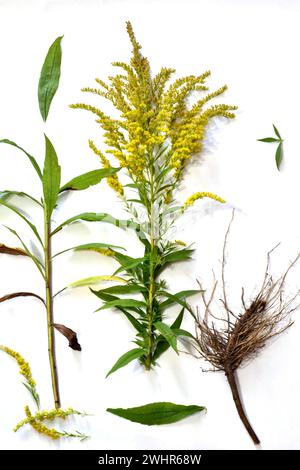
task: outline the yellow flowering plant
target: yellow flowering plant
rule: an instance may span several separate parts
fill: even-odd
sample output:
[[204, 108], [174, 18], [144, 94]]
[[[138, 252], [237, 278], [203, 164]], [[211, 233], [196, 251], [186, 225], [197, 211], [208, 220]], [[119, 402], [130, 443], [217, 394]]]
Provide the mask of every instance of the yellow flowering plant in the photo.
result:
[[[116, 308], [124, 314], [137, 331], [136, 347], [122, 356], [107, 375], [136, 359], [148, 370], [156, 364], [158, 357], [171, 346], [177, 353], [177, 337], [190, 334], [180, 328], [184, 311], [189, 308], [185, 299], [200, 290], [185, 290], [172, 294], [168, 291], [166, 281], [160, 277], [162, 272], [173, 263], [190, 259], [193, 249], [183, 246], [181, 241], [169, 241], [170, 232], [179, 216], [199, 199], [210, 198], [222, 203], [223, 199], [209, 192], [196, 192], [181, 205], [176, 202], [175, 196], [185, 175], [185, 170], [193, 157], [198, 157], [202, 149], [206, 130], [209, 123], [214, 117], [234, 118], [235, 106], [220, 104], [206, 106], [209, 101], [223, 94], [227, 87], [223, 86], [217, 90], [209, 93], [206, 81], [210, 72], [178, 78], [170, 82], [175, 70], [163, 67], [157, 75], [152, 76], [148, 59], [142, 55], [140, 45], [137, 41], [130, 22], [127, 22], [127, 30], [132, 46], [132, 56], [129, 64], [122, 62], [112, 63], [121, 72], [109, 77], [108, 84], [97, 77], [95, 88], [88, 87], [81, 90], [110, 101], [119, 114], [113, 118], [97, 107], [85, 103], [72, 104], [71, 108], [87, 110], [93, 113], [103, 133], [106, 149], [103, 153], [91, 139], [88, 145], [98, 157], [103, 168], [112, 168], [111, 158], [119, 164], [121, 170], [107, 178], [108, 185], [117, 193], [130, 217], [127, 221], [117, 221], [109, 214], [101, 220], [134, 230], [144, 247], [144, 256], [136, 258], [113, 252], [112, 256], [121, 265], [115, 274], [122, 272], [127, 280], [126, 285], [118, 285], [92, 292], [104, 302], [100, 309]], [[163, 322], [165, 310], [176, 303], [182, 308], [172, 326]], [[132, 294], [141, 294], [141, 299], [132, 298]]]

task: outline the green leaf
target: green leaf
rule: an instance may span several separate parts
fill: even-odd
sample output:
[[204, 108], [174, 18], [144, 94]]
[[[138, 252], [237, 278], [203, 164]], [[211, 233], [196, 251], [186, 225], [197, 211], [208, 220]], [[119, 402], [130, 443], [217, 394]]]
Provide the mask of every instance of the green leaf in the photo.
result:
[[282, 140], [281, 136], [278, 130], [274, 124], [272, 124], [274, 131], [277, 136], [280, 140]]
[[56, 205], [60, 187], [61, 170], [60, 168], [55, 150], [50, 140], [49, 140], [45, 134], [45, 159], [44, 164], [43, 177], [42, 181], [43, 185], [44, 201], [46, 209], [48, 220], [50, 218], [54, 209]]
[[206, 409], [205, 407], [194, 405], [180, 405], [168, 402], [156, 402], [137, 407], [129, 408], [125, 409], [121, 408], [108, 408], [107, 411], [115, 415], [129, 420], [135, 422], [146, 425], [160, 425], [174, 423]]
[[5, 143], [13, 146], [19, 149], [20, 150], [27, 156], [35, 170], [41, 180], [42, 180], [42, 173], [40, 168], [37, 162], [33, 156], [32, 156], [26, 151], [21, 147], [14, 142], [10, 140], [6, 139], [2, 139], [1, 141], [0, 139], [0, 143]]
[[178, 303], [178, 300], [197, 294], [198, 294], [202, 291], [200, 290], [184, 290], [172, 295], [165, 291], [161, 294], [168, 297], [168, 300], [165, 301], [160, 304], [160, 311], [164, 310], [175, 303]]
[[40, 260], [34, 255], [32, 254], [22, 239], [17, 232], [13, 229], [5, 225], [4, 226], [5, 228], [9, 230], [12, 234], [16, 236], [21, 243], [26, 253], [32, 260], [40, 272], [44, 279], [45, 279], [45, 276], [44, 267]]
[[72, 217], [68, 219], [58, 226], [51, 234], [53, 235], [60, 231], [64, 227], [74, 222], [80, 221], [95, 222], [102, 222], [109, 223], [121, 228], [133, 228], [138, 225], [130, 220], [122, 220], [116, 219], [108, 213], [103, 213], [85, 212], [87, 213], [82, 213]]
[[[161, 291], [160, 294], [166, 297], [171, 300], [172, 300], [172, 303], [178, 304], [185, 308], [189, 311], [191, 311], [191, 309], [187, 302], [180, 297], [180, 296], [172, 294], [166, 291]], [[198, 293], [202, 291], [197, 291]], [[163, 301], [163, 303], [161, 305], [165, 303]]]
[[132, 361], [144, 355], [145, 353], [142, 349], [138, 348], [133, 348], [135, 349], [130, 350], [120, 357], [108, 373], [107, 372], [106, 378], [114, 372], [121, 368], [125, 366]]
[[[157, 340], [157, 345], [153, 356], [154, 362], [159, 357], [166, 351], [167, 351], [170, 346], [169, 344], [163, 336], [159, 336]], [[179, 329], [181, 325], [183, 318], [185, 308], [183, 307], [180, 312], [179, 314], [171, 326], [171, 329]]]
[[163, 264], [170, 263], [187, 260], [191, 259], [191, 255], [194, 251], [195, 250], [183, 248], [185, 249], [175, 251], [171, 253], [170, 253], [163, 257], [162, 262]]
[[44, 121], [46, 121], [49, 111], [52, 100], [57, 90], [59, 83], [61, 68], [61, 55], [62, 57], [61, 42], [62, 36], [56, 39], [50, 47], [46, 56], [41, 72], [38, 87], [38, 96], [40, 112], [42, 117]]
[[[132, 299], [116, 299], [106, 303], [97, 310], [98, 311], [114, 307], [120, 307], [129, 308], [133, 307], [138, 308], [142, 308], [146, 307], [146, 303], [138, 300]], [[97, 294], [98, 293], [93, 291], [93, 293]]]
[[181, 336], [189, 337], [190, 338], [195, 339], [195, 338], [191, 333], [186, 330], [178, 328], [179, 329], [173, 328], [172, 330], [176, 336], [180, 337]]
[[[121, 262], [122, 266], [115, 271], [114, 274], [118, 274], [120, 272], [125, 271], [129, 272], [133, 270], [143, 264], [143, 262], [147, 259], [146, 257], [138, 258], [131, 258], [119, 253], [114, 253], [114, 257], [117, 261]], [[128, 260], [127, 262], [123, 262], [126, 257]]]
[[281, 162], [282, 162], [283, 154], [282, 143], [280, 143], [277, 148], [275, 156], [276, 165], [278, 170], [280, 170]]
[[102, 169], [94, 170], [81, 175], [74, 178], [60, 188], [60, 193], [67, 190], [84, 190], [90, 187], [99, 183], [102, 179], [112, 175], [119, 171], [119, 168], [104, 168]]
[[68, 285], [68, 287], [73, 288], [79, 287], [88, 286], [95, 284], [98, 284], [99, 282], [108, 281], [127, 282], [123, 278], [115, 276], [103, 275], [99, 275], [101, 276], [97, 276], [87, 277], [74, 282]]
[[53, 255], [53, 258], [58, 256], [69, 251], [94, 251], [102, 254], [103, 250], [110, 249], [125, 249], [122, 247], [104, 243], [90, 243], [86, 244], [80, 245], [66, 249]]
[[4, 200], [0, 199], [0, 204], [16, 213], [16, 214], [26, 222], [33, 232], [43, 247], [43, 243], [41, 238], [36, 228], [32, 222], [25, 216], [24, 216], [22, 212], [12, 205], [8, 203]]
[[40, 206], [43, 207], [41, 203], [36, 199], [27, 193], [18, 191], [9, 190], [5, 190], [1, 192], [0, 193], [0, 199], [8, 200], [10, 197], [18, 196], [19, 197], [25, 197], [31, 200]]
[[127, 309], [119, 308], [120, 311], [125, 315], [128, 320], [139, 333], [143, 334], [145, 331], [145, 329], [143, 325], [130, 313], [125, 310]]
[[177, 340], [176, 336], [170, 327], [166, 324], [162, 322], [158, 321], [154, 323], [154, 325], [157, 329], [167, 341], [177, 354], [178, 354], [177, 344]]
[[271, 137], [266, 137], [268, 138], [258, 139], [256, 140], [258, 141], [268, 143], [274, 142], [278, 142], [278, 139]]
[[102, 293], [119, 294], [123, 295], [121, 294], [139, 293], [143, 291], [146, 291], [146, 288], [142, 286], [135, 284], [129, 284], [127, 285], [120, 285], [112, 286], [107, 288], [101, 289]]

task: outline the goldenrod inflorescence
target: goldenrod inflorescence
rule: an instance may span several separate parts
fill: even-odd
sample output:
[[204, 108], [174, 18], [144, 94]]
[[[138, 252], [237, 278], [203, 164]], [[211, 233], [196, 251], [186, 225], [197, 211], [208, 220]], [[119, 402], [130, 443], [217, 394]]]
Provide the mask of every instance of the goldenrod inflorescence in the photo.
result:
[[0, 349], [9, 355], [17, 361], [19, 368], [19, 373], [24, 376], [24, 377], [28, 383], [34, 389], [36, 384], [32, 376], [31, 370], [28, 362], [17, 352], [5, 346], [0, 345]]
[[[161, 156], [168, 169], [166, 176], [173, 178], [173, 184], [182, 177], [183, 171], [189, 159], [200, 152], [207, 125], [213, 117], [220, 116], [233, 119], [236, 106], [218, 104], [205, 109], [205, 105], [214, 98], [224, 93], [228, 87], [224, 86], [211, 93], [207, 93], [192, 105], [188, 104], [189, 99], [197, 92], [205, 92], [209, 89], [204, 83], [210, 74], [209, 70], [198, 76], [192, 75], [175, 80], [168, 88], [167, 84], [176, 70], [163, 67], [156, 76], [152, 77], [149, 61], [141, 54], [141, 47], [135, 37], [131, 24], [127, 21], [127, 30], [132, 46], [132, 57], [129, 64], [121, 62], [112, 62], [115, 67], [122, 69], [122, 73], [110, 76], [108, 84], [100, 79], [95, 79], [100, 88], [83, 88], [82, 91], [92, 93], [105, 98], [111, 102], [121, 115], [119, 119], [112, 118], [96, 107], [80, 103], [70, 107], [88, 110], [97, 116], [97, 121], [104, 132], [104, 141], [107, 146], [106, 154], [112, 154], [119, 162], [121, 167], [126, 168], [131, 178], [136, 182], [146, 182], [149, 177], [149, 165], [153, 162], [153, 158], [164, 146], [165, 150]], [[116, 175], [108, 178], [108, 184], [122, 196], [124, 191]], [[110, 163], [107, 157], [90, 140], [90, 147], [100, 157], [103, 167], [109, 167]], [[167, 202], [172, 201], [170, 188], [166, 188], [165, 195]]]
[[32, 414], [28, 406], [25, 406], [25, 412], [26, 418], [19, 422], [14, 428], [14, 432], [16, 432], [22, 427], [27, 424], [28, 424], [39, 433], [51, 438], [55, 440], [64, 437], [77, 437], [82, 438], [87, 437], [79, 433], [75, 434], [64, 432], [58, 431], [53, 428], [49, 428], [41, 423], [44, 421], [52, 421], [57, 418], [64, 419], [71, 415], [80, 415], [84, 416], [85, 414], [77, 411], [71, 408], [65, 410], [59, 409], [55, 409], [48, 411], [40, 411], [33, 415]]
[[186, 206], [190, 206], [194, 204], [195, 201], [199, 199], [208, 198], [212, 199], [221, 203], [225, 203], [226, 201], [220, 197], [212, 193], [208, 192], [197, 192], [192, 195], [186, 200], [184, 205]]

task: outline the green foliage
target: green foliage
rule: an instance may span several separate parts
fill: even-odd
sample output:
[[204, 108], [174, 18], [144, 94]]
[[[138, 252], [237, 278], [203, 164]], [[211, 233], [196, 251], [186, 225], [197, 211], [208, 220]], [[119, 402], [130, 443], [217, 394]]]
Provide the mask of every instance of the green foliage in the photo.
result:
[[115, 415], [140, 424], [147, 425], [161, 425], [174, 423], [202, 411], [206, 411], [206, 408], [198, 405], [180, 405], [168, 402], [158, 402], [137, 407], [124, 409], [122, 408], [108, 408], [107, 411]]
[[283, 157], [283, 143], [284, 141], [275, 125], [273, 123], [273, 127], [276, 137], [268, 137], [260, 139], [257, 139], [258, 141], [266, 143], [278, 143], [278, 145], [275, 154], [275, 160], [276, 166], [279, 172], [280, 169]]
[[131, 362], [132, 361], [140, 357], [144, 354], [143, 350], [139, 348], [134, 348], [126, 353], [120, 357], [111, 369], [107, 374], [106, 377], [107, 377], [117, 370], [125, 366]]
[[45, 122], [48, 116], [49, 111], [52, 100], [58, 88], [61, 70], [61, 59], [62, 55], [61, 44], [62, 37], [58, 37], [52, 44], [49, 49], [42, 68], [39, 81], [38, 88], [38, 97], [40, 112], [42, 117]]

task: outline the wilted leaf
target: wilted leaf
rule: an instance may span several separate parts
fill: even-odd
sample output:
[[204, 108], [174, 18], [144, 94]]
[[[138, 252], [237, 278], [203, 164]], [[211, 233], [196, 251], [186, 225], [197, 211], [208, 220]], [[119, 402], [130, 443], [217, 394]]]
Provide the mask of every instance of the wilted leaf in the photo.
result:
[[69, 347], [77, 351], [81, 351], [81, 347], [79, 343], [78, 344], [77, 336], [76, 332], [69, 328], [64, 325], [55, 323], [54, 325], [53, 323], [54, 328], [58, 331], [64, 336], [66, 337], [69, 342]]
[[15, 248], [7, 247], [6, 245], [2, 244], [0, 244], [0, 253], [12, 255], [19, 256], [29, 256], [26, 252], [26, 251], [20, 248]]
[[46, 121], [52, 100], [57, 90], [59, 84], [62, 52], [61, 47], [61, 41], [62, 37], [58, 37], [53, 43], [50, 47], [47, 54], [41, 71], [38, 88], [38, 96], [40, 112], [44, 121]]
[[188, 417], [196, 413], [197, 413], [207, 409], [201, 406], [193, 405], [185, 406], [187, 405], [180, 405], [168, 402], [158, 402], [136, 407], [124, 409], [122, 408], [108, 408], [107, 411], [113, 414], [131, 421], [146, 425], [160, 425], [173, 423]]
[[142, 349], [138, 348], [136, 348], [127, 352], [119, 358], [112, 368], [108, 373], [106, 376], [107, 377], [114, 372], [121, 368], [125, 366], [132, 361], [144, 355], [145, 353]]
[[84, 190], [90, 187], [99, 183], [102, 179], [112, 175], [119, 171], [119, 168], [102, 168], [104, 169], [99, 169], [91, 171], [74, 178], [67, 183], [60, 189], [60, 193], [67, 190]]
[[29, 292], [16, 292], [18, 293], [14, 293], [6, 295], [0, 298], [0, 303], [5, 301], [10, 300], [14, 298], [21, 297], [33, 297], [38, 299], [43, 302], [44, 306], [45, 304], [45, 302], [43, 298], [36, 294]]

